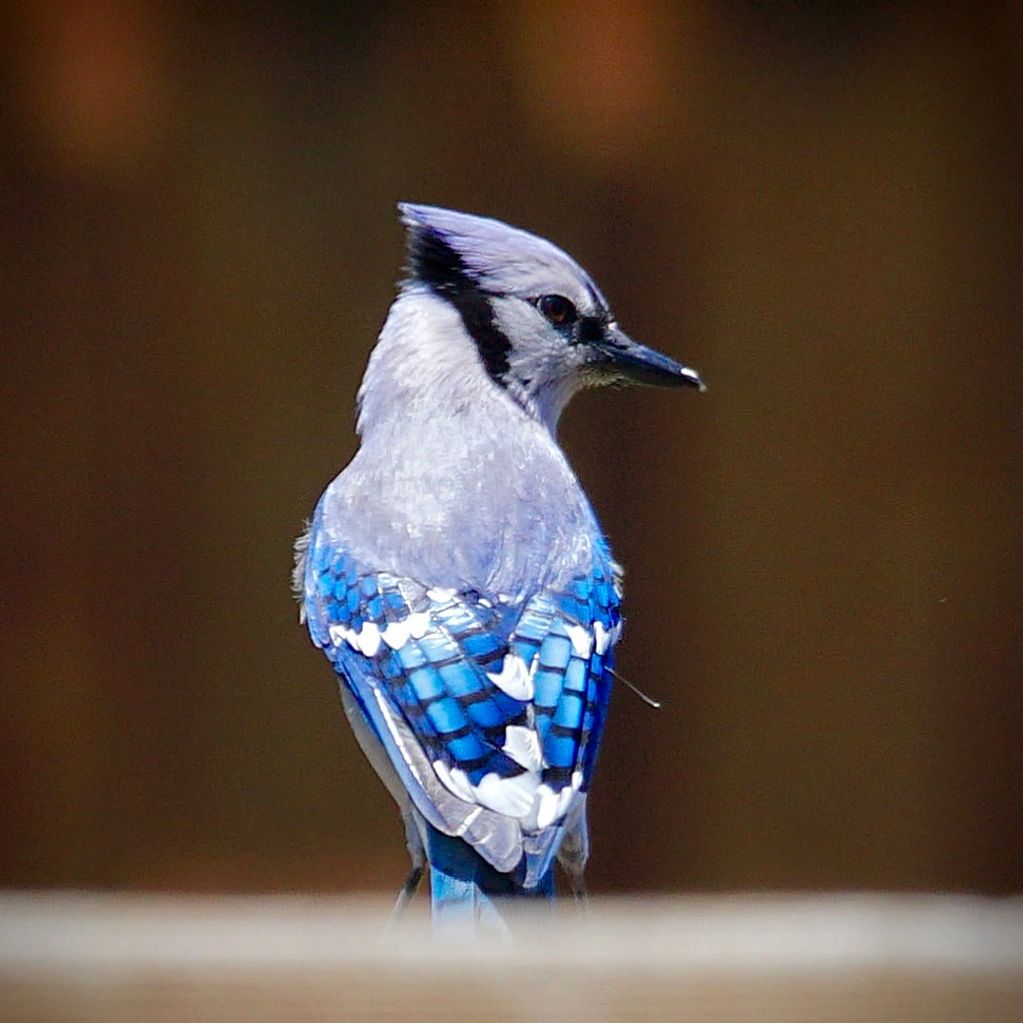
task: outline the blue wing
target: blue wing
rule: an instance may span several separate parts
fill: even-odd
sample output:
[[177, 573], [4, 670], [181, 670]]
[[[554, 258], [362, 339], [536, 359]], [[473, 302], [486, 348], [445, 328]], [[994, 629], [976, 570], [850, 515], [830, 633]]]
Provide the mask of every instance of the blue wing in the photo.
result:
[[499, 871], [524, 870], [525, 885], [535, 884], [547, 872], [574, 801], [588, 789], [607, 709], [614, 646], [620, 629], [619, 598], [609, 557], [602, 550], [588, 575], [573, 580], [564, 592], [544, 591], [515, 606], [493, 601], [475, 591], [441, 590], [361, 564], [314, 526], [305, 563], [303, 604], [312, 640], [325, 651], [422, 816], [441, 832], [463, 838]]

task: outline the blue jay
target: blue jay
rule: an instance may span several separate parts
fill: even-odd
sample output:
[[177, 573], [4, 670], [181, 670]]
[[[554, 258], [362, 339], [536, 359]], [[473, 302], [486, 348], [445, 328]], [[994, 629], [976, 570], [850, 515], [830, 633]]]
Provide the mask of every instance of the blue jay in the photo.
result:
[[404, 906], [429, 865], [434, 919], [500, 920], [495, 900], [502, 896], [553, 897], [555, 859], [579, 894], [588, 852], [586, 801], [610, 699], [614, 651], [620, 632], [621, 573], [583, 490], [555, 438], [559, 416], [571, 396], [583, 387], [619, 381], [704, 389], [698, 373], [626, 337], [592, 278], [570, 257], [548, 241], [497, 221], [430, 206], [399, 204], [408, 239], [408, 270], [371, 355], [358, 396], [361, 446], [350, 464], [327, 487], [297, 548], [295, 583], [308, 631], [339, 677], [344, 708], [362, 748], [401, 809], [413, 867], [397, 903]]

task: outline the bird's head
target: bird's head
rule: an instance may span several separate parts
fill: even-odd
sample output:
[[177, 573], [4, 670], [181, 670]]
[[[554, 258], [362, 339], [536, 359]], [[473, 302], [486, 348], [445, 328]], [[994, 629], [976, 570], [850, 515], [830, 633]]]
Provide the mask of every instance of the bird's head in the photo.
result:
[[705, 387], [696, 371], [632, 340], [619, 327], [605, 299], [588, 274], [571, 257], [548, 241], [490, 218], [469, 215], [437, 207], [402, 203], [399, 207], [409, 240], [408, 277], [403, 287], [406, 291], [427, 290], [447, 301], [457, 311], [488, 376], [520, 404], [553, 424], [568, 398], [582, 386], [626, 382], [663, 386]]

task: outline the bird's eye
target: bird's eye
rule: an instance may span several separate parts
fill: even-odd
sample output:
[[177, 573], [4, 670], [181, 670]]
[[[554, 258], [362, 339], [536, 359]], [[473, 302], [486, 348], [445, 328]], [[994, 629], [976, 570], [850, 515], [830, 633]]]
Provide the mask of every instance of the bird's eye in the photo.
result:
[[566, 326], [576, 321], [577, 311], [573, 303], [564, 296], [554, 294], [541, 297], [537, 303], [539, 310], [549, 322], [556, 326]]

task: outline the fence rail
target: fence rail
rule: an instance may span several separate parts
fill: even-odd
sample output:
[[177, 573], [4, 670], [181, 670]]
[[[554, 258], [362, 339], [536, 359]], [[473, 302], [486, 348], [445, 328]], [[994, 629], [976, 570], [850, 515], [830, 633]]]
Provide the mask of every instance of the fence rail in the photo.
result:
[[469, 940], [460, 935], [432, 936], [421, 904], [397, 927], [384, 933], [390, 905], [370, 899], [297, 897], [224, 897], [70, 893], [0, 893], [0, 1019], [7, 1021], [154, 1021], [354, 1021], [564, 1021], [669, 1020], [773, 1023], [779, 1021], [918, 1021], [958, 1023], [1023, 1021], [1023, 901], [944, 896], [842, 895], [596, 900], [585, 913], [573, 908], [511, 919], [511, 936]]

